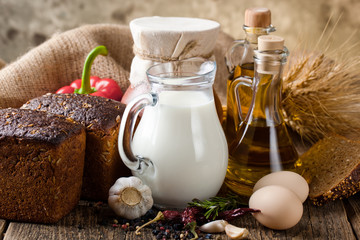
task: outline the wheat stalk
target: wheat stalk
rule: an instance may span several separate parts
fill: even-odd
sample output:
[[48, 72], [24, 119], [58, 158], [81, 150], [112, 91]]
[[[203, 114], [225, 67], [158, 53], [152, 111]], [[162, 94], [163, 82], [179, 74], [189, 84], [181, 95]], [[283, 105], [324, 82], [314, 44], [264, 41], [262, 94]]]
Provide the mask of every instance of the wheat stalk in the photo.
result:
[[348, 134], [359, 129], [360, 117], [360, 57], [346, 58], [346, 54], [353, 46], [349, 44], [350, 40], [342, 44], [337, 52], [330, 52], [328, 48], [329, 37], [324, 45], [324, 50], [318, 50], [319, 41], [313, 50], [307, 51], [300, 51], [296, 54], [292, 54], [289, 59], [288, 64], [284, 71], [282, 99], [282, 105], [286, 123], [303, 138], [311, 142], [314, 142], [330, 133]]

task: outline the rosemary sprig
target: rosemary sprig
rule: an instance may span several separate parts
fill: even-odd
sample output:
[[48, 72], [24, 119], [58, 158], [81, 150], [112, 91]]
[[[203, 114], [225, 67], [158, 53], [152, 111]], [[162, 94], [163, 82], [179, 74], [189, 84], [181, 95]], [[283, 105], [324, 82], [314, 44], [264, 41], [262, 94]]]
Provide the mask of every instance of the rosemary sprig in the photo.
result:
[[189, 206], [198, 207], [202, 208], [207, 211], [203, 214], [207, 219], [211, 218], [213, 220], [218, 216], [219, 212], [225, 211], [227, 210], [236, 209], [240, 204], [241, 206], [241, 202], [238, 196], [231, 194], [229, 194], [225, 197], [213, 197], [208, 200], [201, 201], [198, 199], [193, 199], [192, 202], [188, 203]]

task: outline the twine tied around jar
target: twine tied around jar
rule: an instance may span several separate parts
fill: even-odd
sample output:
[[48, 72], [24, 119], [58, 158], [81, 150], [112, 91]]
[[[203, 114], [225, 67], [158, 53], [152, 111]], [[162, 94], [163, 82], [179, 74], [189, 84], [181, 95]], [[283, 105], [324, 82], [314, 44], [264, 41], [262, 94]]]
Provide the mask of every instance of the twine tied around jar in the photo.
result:
[[177, 61], [191, 58], [196, 57], [204, 58], [205, 59], [209, 59], [213, 56], [214, 52], [212, 51], [209, 53], [201, 55], [191, 56], [187, 56], [187, 54], [193, 50], [197, 45], [197, 41], [191, 41], [186, 44], [186, 45], [181, 53], [176, 57], [171, 57], [163, 56], [152, 54], [145, 50], [136, 47], [134, 43], [133, 48], [133, 50], [134, 54], [142, 59], [146, 60], [150, 60], [156, 62], [162, 63], [172, 61]]

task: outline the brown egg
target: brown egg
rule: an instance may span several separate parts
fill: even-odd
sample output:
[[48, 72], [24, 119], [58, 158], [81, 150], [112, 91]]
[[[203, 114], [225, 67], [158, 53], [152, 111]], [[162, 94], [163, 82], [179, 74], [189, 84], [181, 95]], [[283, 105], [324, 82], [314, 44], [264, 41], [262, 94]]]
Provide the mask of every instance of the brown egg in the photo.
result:
[[261, 213], [253, 213], [253, 215], [256, 219], [258, 221], [265, 226], [272, 229], [281, 230], [288, 229], [296, 225], [300, 220], [302, 216], [303, 212], [303, 207], [302, 203], [294, 192], [284, 187], [277, 185], [264, 186], [266, 187], [261, 188], [252, 194], [249, 201], [249, 208], [261, 209]]

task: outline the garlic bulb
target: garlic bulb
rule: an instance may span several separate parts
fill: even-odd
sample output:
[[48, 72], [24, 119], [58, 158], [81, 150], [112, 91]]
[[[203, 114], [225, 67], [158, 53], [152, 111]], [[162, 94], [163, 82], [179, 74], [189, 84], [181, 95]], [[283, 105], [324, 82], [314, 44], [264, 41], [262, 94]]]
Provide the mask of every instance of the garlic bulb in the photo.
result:
[[119, 178], [115, 183], [110, 189], [109, 192], [108, 203], [115, 213], [120, 216], [127, 219], [134, 219], [142, 216], [152, 207], [153, 203], [152, 195], [151, 190], [148, 186], [144, 185], [140, 179], [136, 177], [132, 176], [127, 178]]

